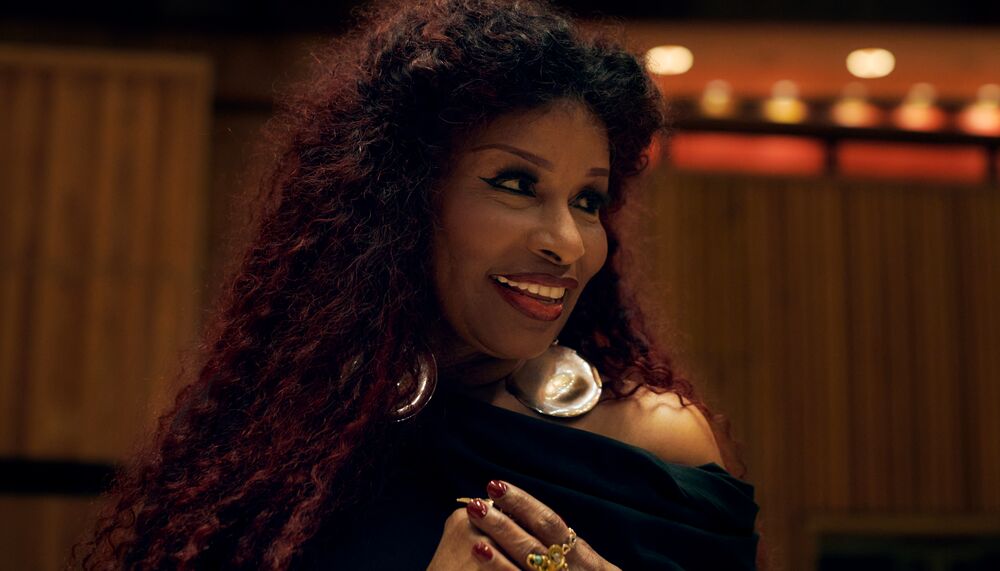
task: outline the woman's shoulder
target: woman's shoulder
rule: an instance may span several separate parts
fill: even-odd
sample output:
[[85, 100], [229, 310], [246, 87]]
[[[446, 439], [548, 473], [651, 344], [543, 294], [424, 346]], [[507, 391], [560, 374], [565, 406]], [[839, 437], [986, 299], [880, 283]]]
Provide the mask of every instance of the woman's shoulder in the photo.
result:
[[[658, 393], [640, 385], [630, 397], [601, 401], [597, 407], [587, 414], [569, 419], [558, 419], [539, 415], [528, 409], [507, 391], [498, 389], [485, 399], [491, 405], [550, 422], [594, 433], [648, 450], [665, 462], [694, 466], [699, 466], [713, 462], [724, 465], [709, 422], [693, 403], [683, 407], [678, 394], [670, 391]], [[626, 394], [632, 387], [626, 384], [622, 389]]]
[[598, 408], [601, 412], [588, 429], [650, 451], [666, 462], [694, 466], [712, 463], [723, 465], [721, 454], [709, 422], [698, 407], [690, 403], [684, 406], [679, 395], [671, 391], [657, 393], [644, 386], [639, 386], [632, 395], [624, 399], [603, 401]]

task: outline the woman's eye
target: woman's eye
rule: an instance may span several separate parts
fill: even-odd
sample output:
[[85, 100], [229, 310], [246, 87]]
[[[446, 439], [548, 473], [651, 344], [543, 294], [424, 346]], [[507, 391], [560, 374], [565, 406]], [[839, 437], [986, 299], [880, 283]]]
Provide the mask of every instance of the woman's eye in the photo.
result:
[[[520, 195], [535, 196], [534, 186], [539, 181], [531, 174], [514, 170], [515, 171], [504, 171], [491, 178], [479, 178], [491, 186], [505, 191]], [[578, 195], [574, 202], [576, 206], [588, 214], [595, 215], [611, 202], [607, 195], [597, 191], [588, 189]]]
[[596, 214], [607, 205], [609, 201], [606, 196], [597, 192], [590, 191], [584, 193], [578, 198], [577, 203], [581, 205], [581, 209], [590, 214]]
[[533, 194], [532, 186], [536, 181], [532, 178], [523, 174], [516, 175], [506, 174], [502, 174], [491, 178], [481, 178], [481, 180], [494, 187], [519, 194], [529, 195]]

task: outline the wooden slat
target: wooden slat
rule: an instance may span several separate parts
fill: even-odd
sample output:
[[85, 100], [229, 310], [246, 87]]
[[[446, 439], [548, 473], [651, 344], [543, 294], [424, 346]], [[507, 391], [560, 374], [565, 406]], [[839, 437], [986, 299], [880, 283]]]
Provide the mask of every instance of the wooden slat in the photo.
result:
[[[199, 137], [199, 129], [208, 122], [209, 105], [198, 97], [208, 89], [205, 84], [189, 84], [196, 79], [185, 82], [174, 82], [165, 87], [161, 118], [162, 124], [179, 126], [164, 132], [165, 136], [161, 139], [160, 172], [157, 210], [159, 222], [153, 236], [154, 257], [162, 262], [154, 268], [156, 279], [151, 294], [153, 339], [163, 340], [151, 348], [150, 363], [152, 372], [170, 380], [177, 368], [179, 349], [192, 340], [197, 330], [202, 275], [204, 271], [203, 254], [204, 250], [203, 231], [207, 198], [197, 190], [204, 186], [205, 155], [207, 148], [203, 136]], [[153, 409], [162, 408], [168, 400], [167, 388], [173, 386], [169, 381], [152, 384], [154, 392], [145, 396]]]
[[797, 455], [797, 461], [787, 463], [785, 469], [789, 477], [787, 482], [794, 505], [812, 507], [822, 504], [823, 481], [818, 472], [824, 464], [816, 432], [809, 430], [816, 413], [815, 398], [818, 382], [813, 370], [811, 358], [815, 324], [811, 320], [808, 291], [814, 265], [810, 249], [808, 208], [812, 189], [789, 193], [790, 182], [781, 181], [781, 196], [785, 210], [784, 233], [781, 246], [785, 254], [786, 264], [778, 285], [786, 305], [778, 317], [786, 322], [787, 348], [783, 356], [787, 366], [785, 383], [782, 389], [784, 399], [797, 405], [782, 408], [781, 415], [790, 449]]
[[781, 244], [785, 213], [781, 207], [781, 190], [758, 184], [748, 185], [747, 240], [745, 247], [748, 257], [748, 293], [749, 313], [746, 339], [752, 365], [748, 376], [758, 407], [747, 407], [754, 411], [752, 430], [746, 435], [748, 472], [757, 487], [758, 503], [775, 508], [760, 514], [762, 530], [776, 560], [788, 560], [783, 554], [790, 542], [791, 520], [789, 507], [793, 505], [788, 488], [781, 483], [781, 476], [791, 452], [785, 426], [782, 379], [787, 378], [785, 362], [781, 357], [787, 350], [787, 338], [781, 314], [784, 300], [780, 286], [784, 265]]
[[918, 506], [926, 510], [957, 511], [965, 505], [964, 472], [964, 443], [959, 437], [958, 400], [963, 392], [964, 381], [959, 378], [958, 334], [957, 325], [958, 299], [955, 287], [955, 278], [958, 273], [952, 227], [951, 198], [939, 192], [923, 191], [915, 199], [911, 221], [912, 237], [916, 251], [912, 281], [915, 286], [914, 313], [914, 359], [921, 372], [915, 392], [921, 418], [916, 431], [919, 465], [926, 468], [915, 473], [922, 475]]
[[883, 288], [881, 305], [885, 328], [880, 350], [884, 352], [886, 397], [884, 409], [884, 424], [880, 429], [890, 443], [884, 462], [882, 478], [891, 483], [888, 504], [897, 511], [916, 504], [918, 491], [917, 460], [917, 447], [913, 437], [919, 412], [914, 408], [917, 404], [913, 334], [912, 299], [914, 295], [912, 281], [913, 245], [908, 234], [908, 212], [906, 207], [913, 195], [891, 185], [880, 192], [884, 199], [884, 207], [879, 214], [880, 224]]
[[25, 438], [25, 417], [27, 410], [23, 404], [27, 387], [27, 356], [23, 346], [30, 327], [29, 311], [35, 292], [33, 263], [36, 257], [37, 243], [33, 235], [39, 219], [39, 194], [32, 185], [41, 172], [46, 116], [44, 109], [47, 77], [40, 73], [19, 73], [18, 69], [2, 66], [3, 100], [0, 104], [1, 129], [10, 136], [0, 137], [3, 167], [0, 171], [0, 199], [5, 206], [0, 211], [0, 341], [0, 453], [11, 454], [22, 448]]
[[855, 412], [856, 427], [854, 445], [860, 455], [855, 459], [858, 470], [853, 473], [857, 506], [862, 509], [886, 509], [890, 506], [891, 487], [887, 481], [885, 461], [890, 452], [891, 444], [884, 428], [885, 406], [889, 397], [885, 384], [888, 377], [884, 356], [884, 341], [887, 330], [884, 315], [885, 276], [883, 271], [882, 236], [879, 230], [884, 221], [880, 214], [886, 210], [884, 199], [871, 188], [856, 188], [849, 199], [850, 207], [847, 232], [852, 261], [850, 272], [852, 336], [851, 341], [852, 370], [850, 391]]
[[[714, 321], [725, 320], [730, 326], [720, 334], [719, 341], [723, 348], [719, 356], [719, 373], [720, 403], [735, 402], [744, 402], [750, 398], [746, 393], [753, 388], [745, 382], [745, 372], [747, 367], [748, 349], [745, 343], [749, 309], [747, 290], [748, 275], [747, 266], [747, 253], [744, 246], [747, 236], [747, 222], [746, 211], [748, 196], [746, 190], [738, 181], [726, 186], [715, 226], [721, 230], [717, 237], [718, 245], [718, 278], [723, 289], [716, 303], [717, 317]], [[726, 411], [738, 434], [747, 434], [752, 411], [743, 408]]]
[[964, 323], [962, 348], [968, 348], [969, 354], [965, 359], [968, 373], [968, 395], [963, 401], [967, 415], [962, 416], [968, 420], [966, 427], [970, 448], [970, 469], [969, 480], [972, 490], [971, 509], [1000, 512], [1000, 431], [1000, 417], [997, 413], [1000, 392], [1000, 307], [996, 294], [1000, 287], [1000, 256], [996, 250], [1000, 240], [1000, 198], [994, 189], [977, 193], [968, 193], [962, 196], [958, 216], [958, 229], [962, 244], [962, 314]]
[[28, 341], [29, 360], [27, 404], [29, 408], [29, 429], [25, 453], [42, 457], [63, 457], [74, 454], [80, 444], [82, 414], [79, 406], [84, 386], [76, 376], [83, 357], [78, 326], [85, 320], [78, 295], [86, 269], [85, 259], [89, 246], [85, 227], [93, 213], [93, 204], [89, 196], [95, 177], [94, 166], [96, 159], [90, 137], [98, 129], [91, 112], [98, 99], [91, 78], [76, 74], [61, 74], [54, 77], [52, 87], [51, 121], [46, 136], [49, 143], [41, 186], [42, 202], [40, 223], [36, 230], [39, 247], [35, 265], [38, 274], [37, 295], [31, 308], [32, 333]]
[[813, 200], [819, 209], [814, 219], [819, 267], [819, 272], [815, 294], [817, 317], [823, 328], [823, 343], [816, 356], [822, 368], [817, 372], [825, 379], [821, 405], [825, 425], [809, 427], [822, 435], [826, 448], [825, 465], [827, 477], [825, 508], [839, 510], [848, 509], [851, 505], [850, 475], [853, 468], [851, 453], [852, 414], [847, 386], [849, 373], [848, 350], [848, 327], [849, 323], [846, 284], [846, 266], [844, 232], [844, 190], [830, 180], [824, 180]]
[[[127, 341], [129, 352], [125, 357], [126, 371], [149, 382], [152, 371], [153, 346], [157, 343], [152, 337], [154, 313], [151, 304], [155, 268], [160, 260], [156, 259], [158, 193], [166, 189], [157, 185], [165, 170], [161, 160], [164, 124], [162, 111], [164, 95], [157, 84], [135, 81], [130, 83], [134, 105], [131, 111], [136, 122], [133, 143], [135, 168], [128, 183], [135, 190], [126, 232], [133, 237], [125, 253], [127, 266], [135, 269], [123, 285], [123, 317], [127, 334], [132, 338]], [[142, 385], [133, 386], [124, 398], [129, 402], [137, 402], [145, 399], [149, 391]]]
[[80, 455], [91, 458], [114, 458], [114, 450], [123, 450], [118, 444], [120, 419], [129, 414], [130, 408], [117, 402], [120, 391], [101, 390], [106, 380], [126, 378], [116, 353], [121, 350], [122, 334], [117, 330], [119, 322], [117, 286], [121, 260], [121, 241], [130, 238], [117, 232], [119, 218], [128, 214], [118, 203], [123, 190], [120, 186], [118, 165], [125, 154], [126, 121], [123, 112], [126, 94], [121, 79], [104, 77], [100, 85], [100, 103], [97, 112], [100, 127], [97, 135], [97, 176], [91, 195], [94, 206], [94, 216], [88, 229], [91, 233], [91, 250], [88, 257], [89, 271], [85, 277], [83, 300], [86, 314], [80, 339], [83, 345], [83, 379], [93, 384], [81, 394], [83, 400], [81, 425], [92, 431], [88, 436], [103, 436], [99, 438], [88, 437], [81, 441]]

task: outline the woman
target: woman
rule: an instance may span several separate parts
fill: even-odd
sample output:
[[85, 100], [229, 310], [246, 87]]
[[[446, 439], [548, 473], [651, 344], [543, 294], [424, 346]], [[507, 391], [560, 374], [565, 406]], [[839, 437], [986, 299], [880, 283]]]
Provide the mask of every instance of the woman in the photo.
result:
[[366, 569], [752, 569], [756, 545], [752, 487], [727, 474], [703, 405], [649, 339], [622, 273], [620, 215], [628, 185], [647, 163], [644, 151], [664, 124], [661, 98], [635, 58], [603, 39], [588, 39], [545, 3], [490, 0], [439, 0], [389, 4], [371, 10], [366, 23], [320, 58], [314, 82], [295, 91], [277, 131], [285, 137], [265, 189], [259, 225], [205, 344], [206, 362], [161, 423], [156, 441], [117, 481], [112, 511], [100, 522], [85, 568]]

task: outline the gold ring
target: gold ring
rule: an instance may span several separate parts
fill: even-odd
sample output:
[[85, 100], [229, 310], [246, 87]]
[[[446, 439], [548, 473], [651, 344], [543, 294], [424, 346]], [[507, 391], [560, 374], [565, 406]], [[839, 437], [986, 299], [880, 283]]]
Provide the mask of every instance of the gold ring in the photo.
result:
[[575, 532], [572, 528], [567, 528], [568, 532], [568, 538], [566, 544], [563, 545], [564, 554], [569, 552], [575, 545], [577, 541], [577, 536]]
[[565, 557], [573, 548], [577, 540], [576, 532], [568, 527], [568, 538], [566, 543], [562, 544], [553, 544], [548, 548], [548, 552], [543, 554], [529, 553], [526, 558], [526, 562], [529, 567], [538, 571], [568, 571], [569, 567]]

